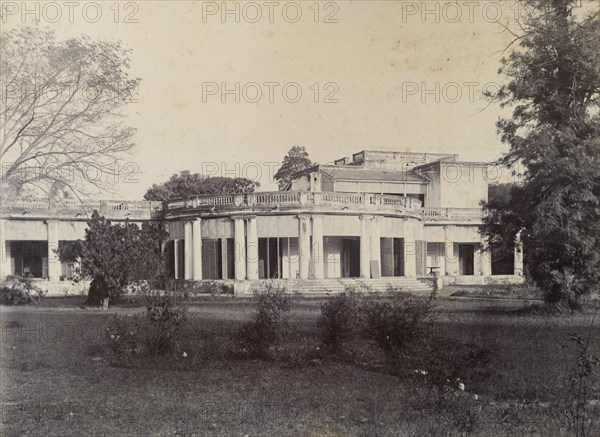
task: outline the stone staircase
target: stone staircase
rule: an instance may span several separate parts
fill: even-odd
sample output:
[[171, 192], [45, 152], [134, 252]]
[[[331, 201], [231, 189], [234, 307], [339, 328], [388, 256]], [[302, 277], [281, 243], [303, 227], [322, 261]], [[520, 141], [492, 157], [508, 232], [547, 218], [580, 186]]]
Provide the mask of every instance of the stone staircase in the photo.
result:
[[[338, 294], [344, 292], [347, 287], [356, 287], [358, 292], [362, 287], [365, 291], [378, 292], [387, 292], [391, 286], [394, 289], [421, 295], [426, 295], [433, 291], [432, 285], [424, 281], [421, 281], [414, 278], [396, 277], [387, 277], [378, 279], [345, 278], [333, 279], [308, 279], [304, 280], [294, 279], [267, 280], [268, 282], [285, 287], [290, 292], [296, 292], [306, 296], [324, 296], [328, 294]], [[265, 281], [257, 281], [258, 284]]]

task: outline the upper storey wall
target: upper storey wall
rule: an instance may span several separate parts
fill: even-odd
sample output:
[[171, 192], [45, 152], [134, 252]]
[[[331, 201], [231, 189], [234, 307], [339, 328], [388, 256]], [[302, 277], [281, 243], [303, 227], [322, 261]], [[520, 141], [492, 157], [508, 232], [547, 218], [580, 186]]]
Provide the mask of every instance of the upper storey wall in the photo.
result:
[[428, 189], [429, 206], [441, 208], [479, 208], [481, 201], [488, 201], [488, 186], [491, 181], [488, 170], [489, 166], [484, 163], [456, 162], [440, 162], [424, 166], [416, 169], [431, 179]]

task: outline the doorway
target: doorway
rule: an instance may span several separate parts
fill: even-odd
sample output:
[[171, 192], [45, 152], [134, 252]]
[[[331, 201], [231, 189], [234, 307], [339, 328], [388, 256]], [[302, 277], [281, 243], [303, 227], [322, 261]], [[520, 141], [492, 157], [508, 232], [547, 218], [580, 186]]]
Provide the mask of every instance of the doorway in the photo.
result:
[[357, 236], [356, 238], [342, 238], [341, 262], [341, 277], [360, 277], [360, 240]]
[[459, 244], [459, 275], [474, 275], [474, 244]]

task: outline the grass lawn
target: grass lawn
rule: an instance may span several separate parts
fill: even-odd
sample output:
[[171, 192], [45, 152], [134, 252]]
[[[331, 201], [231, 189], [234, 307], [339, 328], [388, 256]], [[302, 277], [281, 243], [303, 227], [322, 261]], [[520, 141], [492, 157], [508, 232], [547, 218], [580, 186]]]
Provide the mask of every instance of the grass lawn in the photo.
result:
[[482, 435], [539, 436], [570, 435], [556, 402], [563, 398], [566, 370], [575, 362], [571, 349], [563, 347], [569, 333], [591, 334], [593, 352], [600, 352], [600, 327], [590, 328], [591, 314], [564, 317], [525, 316], [520, 302], [504, 300], [440, 299], [438, 331], [448, 338], [477, 344], [489, 349], [489, 360], [478, 369], [476, 364], [462, 379], [466, 392], [451, 393], [444, 401], [427, 383], [391, 375], [366, 356], [349, 351], [334, 355], [321, 353], [314, 331], [322, 300], [308, 298], [297, 302], [292, 313], [298, 343], [303, 346], [303, 355], [265, 361], [233, 358], [225, 353], [231, 332], [235, 332], [253, 309], [251, 300], [205, 299], [191, 304], [188, 326], [168, 360], [149, 360], [130, 369], [111, 365], [111, 354], [105, 330], [114, 314], [131, 314], [144, 309], [128, 306], [107, 311], [80, 308], [82, 298], [49, 298], [39, 307], [2, 307], [1, 382], [3, 435], [77, 435], [319, 436]]

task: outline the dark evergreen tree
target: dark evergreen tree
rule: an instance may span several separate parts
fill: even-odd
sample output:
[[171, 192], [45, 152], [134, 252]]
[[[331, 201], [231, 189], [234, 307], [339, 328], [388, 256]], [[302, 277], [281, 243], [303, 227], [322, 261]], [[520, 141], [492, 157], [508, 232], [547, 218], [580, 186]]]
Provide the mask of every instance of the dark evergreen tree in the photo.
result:
[[313, 164], [304, 146], [293, 146], [288, 152], [283, 161], [281, 166], [273, 177], [277, 182], [280, 189], [284, 187], [292, 180], [292, 176], [296, 173], [312, 166]]
[[153, 184], [147, 191], [144, 196], [144, 200], [161, 201], [201, 195], [211, 195], [254, 192], [260, 185], [260, 183], [246, 178], [206, 177], [198, 173], [191, 173], [186, 170], [172, 176], [168, 181], [160, 184]]
[[499, 203], [489, 203], [487, 216], [482, 230], [493, 242], [500, 234], [511, 243], [517, 232], [521, 231], [529, 271], [533, 280], [545, 293], [547, 300], [554, 302], [562, 301], [577, 307], [581, 296], [598, 289], [600, 281], [600, 19], [597, 11], [576, 10], [580, 3], [574, 0], [529, 0], [524, 3], [526, 13], [514, 42], [516, 46], [507, 58], [503, 58], [500, 72], [509, 80], [494, 96], [502, 106], [512, 108], [512, 117], [499, 120], [497, 125], [502, 141], [509, 146], [509, 151], [499, 162], [507, 167], [523, 167], [522, 183], [510, 190], [509, 198]]

